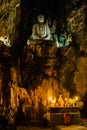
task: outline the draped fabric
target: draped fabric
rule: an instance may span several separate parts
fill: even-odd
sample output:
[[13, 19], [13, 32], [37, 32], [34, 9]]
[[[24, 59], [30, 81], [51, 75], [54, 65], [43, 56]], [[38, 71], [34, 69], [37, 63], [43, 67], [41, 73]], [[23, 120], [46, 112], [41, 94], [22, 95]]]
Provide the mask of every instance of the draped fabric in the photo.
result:
[[45, 24], [38, 24], [40, 23], [33, 25], [32, 34], [32, 38], [35, 39], [44, 39], [47, 40], [45, 39], [50, 40], [50, 31], [49, 27]]

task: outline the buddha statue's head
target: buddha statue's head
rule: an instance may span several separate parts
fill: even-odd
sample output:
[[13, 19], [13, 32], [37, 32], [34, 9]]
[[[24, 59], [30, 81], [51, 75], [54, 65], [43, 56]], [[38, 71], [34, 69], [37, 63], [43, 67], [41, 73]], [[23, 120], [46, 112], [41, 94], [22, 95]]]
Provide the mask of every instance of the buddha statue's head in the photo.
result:
[[39, 23], [43, 23], [44, 21], [44, 15], [38, 15], [38, 21]]

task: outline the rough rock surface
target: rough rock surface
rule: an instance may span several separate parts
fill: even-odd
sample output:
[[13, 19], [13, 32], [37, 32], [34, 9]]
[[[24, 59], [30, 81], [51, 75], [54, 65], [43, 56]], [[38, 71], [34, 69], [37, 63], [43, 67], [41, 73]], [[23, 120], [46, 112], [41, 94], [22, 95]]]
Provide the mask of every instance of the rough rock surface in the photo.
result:
[[[55, 99], [54, 95], [58, 96], [58, 93], [62, 93], [65, 98], [69, 93], [72, 97], [76, 95], [80, 96], [81, 100], [87, 92], [87, 75], [86, 71], [87, 65], [87, 43], [86, 45], [87, 39], [87, 16], [86, 11], [87, 7], [85, 2], [81, 3], [78, 7], [75, 2], [73, 7], [71, 3], [70, 2], [68, 7], [72, 6], [72, 10], [67, 10], [68, 12], [66, 15], [67, 26], [67, 30], [72, 34], [72, 42], [69, 46], [65, 47], [58, 48], [52, 47], [52, 49], [49, 45], [45, 46], [44, 44], [40, 45], [33, 46], [27, 50], [23, 48], [22, 53], [20, 50], [22, 43], [17, 43], [19, 44], [19, 46], [15, 46], [15, 41], [19, 42], [19, 38], [21, 29], [20, 27], [20, 23], [24, 22], [22, 30], [24, 34], [23, 36], [27, 35], [26, 24], [27, 18], [29, 18], [25, 8], [21, 10], [21, 5], [19, 1], [18, 0], [14, 1], [15, 0], [9, 1], [3, 1], [1, 0], [0, 7], [0, 37], [3, 36], [8, 36], [11, 42], [12, 47], [11, 48], [7, 48], [7, 47], [1, 44], [0, 50], [0, 69], [3, 71], [4, 75], [4, 86], [8, 89], [9, 89], [9, 85], [7, 85], [10, 79], [9, 77], [10, 75], [10, 69], [12, 66], [16, 66], [18, 71], [18, 82], [19, 86], [26, 88], [29, 92], [31, 99], [35, 106], [34, 108], [36, 112], [39, 104], [40, 105], [39, 103], [43, 102], [42, 104], [46, 106], [48, 95], [52, 95]], [[25, 21], [22, 21], [21, 16], [21, 11], [22, 11], [24, 19], [23, 20]], [[27, 39], [23, 37], [21, 37], [21, 41], [25, 39]], [[4, 93], [8, 95], [8, 91]], [[51, 42], [47, 42], [48, 45]], [[50, 93], [48, 89], [48, 87], [50, 89]]]

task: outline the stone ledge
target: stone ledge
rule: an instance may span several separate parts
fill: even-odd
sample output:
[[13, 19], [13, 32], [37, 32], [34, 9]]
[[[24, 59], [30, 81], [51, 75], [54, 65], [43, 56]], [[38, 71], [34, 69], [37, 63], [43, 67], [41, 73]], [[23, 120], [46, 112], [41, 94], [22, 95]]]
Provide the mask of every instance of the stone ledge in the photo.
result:
[[57, 107], [54, 108], [51, 108], [50, 113], [51, 126], [60, 125], [70, 124], [71, 125], [75, 125], [80, 123], [80, 113], [78, 108], [76, 107], [77, 108], [73, 107], [72, 108], [70, 107], [71, 108], [67, 107], [69, 108], [63, 107], [60, 108], [60, 107], [55, 108]]
[[77, 125], [72, 125], [70, 126], [56, 126], [55, 130], [87, 130], [87, 128], [83, 126]]

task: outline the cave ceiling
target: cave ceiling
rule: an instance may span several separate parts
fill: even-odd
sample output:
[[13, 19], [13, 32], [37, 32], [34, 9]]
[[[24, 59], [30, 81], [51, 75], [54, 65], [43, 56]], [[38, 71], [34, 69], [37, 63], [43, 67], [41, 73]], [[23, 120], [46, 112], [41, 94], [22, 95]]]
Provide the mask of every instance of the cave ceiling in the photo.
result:
[[64, 1], [66, 0], [39, 0], [41, 1], [37, 0], [24, 0], [26, 1], [21, 0], [21, 5], [23, 10], [25, 7], [28, 12], [29, 10], [29, 13], [38, 14], [42, 13], [47, 16], [54, 16], [52, 15], [56, 16], [56, 14], [59, 18], [62, 14], [62, 16], [65, 15], [66, 12], [65, 11], [66, 8], [68, 8], [68, 6], [71, 6], [71, 9], [77, 6], [80, 6], [82, 2], [79, 0], [70, 0], [72, 1], [68, 0]]
[[[53, 20], [56, 18], [60, 24], [61, 23], [66, 22], [66, 18], [75, 7], [77, 7], [81, 6], [82, 2], [79, 0], [65, 0], [67, 1], [63, 0], [39, 0], [41, 1], [37, 0], [24, 0], [26, 1], [21, 0], [21, 10], [22, 8], [21, 23], [22, 31], [20, 32], [23, 32], [23, 37], [27, 39], [28, 35], [32, 34], [31, 33], [33, 23], [34, 25], [37, 21], [37, 15], [40, 14], [44, 14], [45, 18], [45, 22], [49, 16], [50, 17], [52, 21]], [[25, 36], [24, 33], [24, 32], [26, 32]], [[25, 39], [24, 41], [26, 41]], [[22, 40], [23, 42], [23, 39]]]

